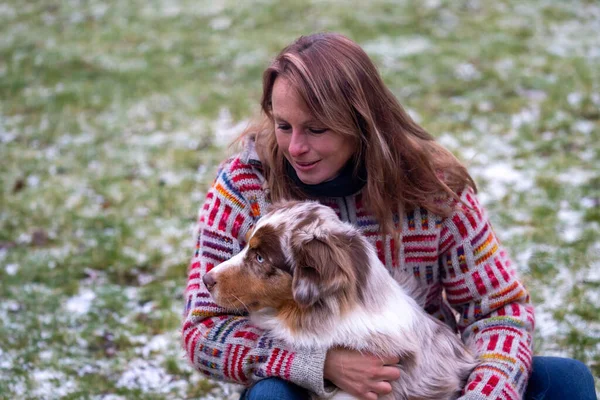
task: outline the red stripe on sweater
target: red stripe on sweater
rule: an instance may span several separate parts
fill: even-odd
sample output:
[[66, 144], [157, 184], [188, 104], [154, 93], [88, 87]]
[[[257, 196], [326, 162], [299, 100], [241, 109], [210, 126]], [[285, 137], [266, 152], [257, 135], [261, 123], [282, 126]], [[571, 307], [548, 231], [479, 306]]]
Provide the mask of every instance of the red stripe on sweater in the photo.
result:
[[508, 273], [506, 271], [504, 267], [499, 259], [496, 259], [495, 262], [497, 269], [501, 274], [505, 282], [509, 282], [510, 281], [510, 277]]
[[288, 351], [284, 349], [276, 364], [275, 374], [276, 376], [280, 376], [283, 363], [284, 359], [287, 357]]
[[515, 316], [520, 316], [521, 312], [520, 311], [520, 306], [517, 304], [513, 303], [512, 305], [511, 303], [512, 315]]
[[[198, 331], [195, 327], [194, 329], [192, 329], [186, 334], [184, 338], [184, 342], [186, 345], [187, 346], [189, 345], [190, 339], [194, 334], [198, 333]], [[185, 330], [187, 328], [184, 328], [184, 332]], [[190, 324], [191, 326], [191, 323]]]
[[531, 360], [528, 359], [521, 354], [517, 354], [517, 358], [524, 364], [527, 369], [529, 369], [531, 366]]
[[238, 376], [240, 379], [240, 381], [244, 382], [244, 383], [248, 381], [248, 379], [244, 373], [243, 369], [244, 361], [250, 349], [249, 347], [244, 347], [240, 356], [238, 360], [237, 367], [237, 372]]
[[243, 193], [245, 192], [252, 191], [258, 191], [262, 190], [262, 186], [259, 184], [243, 184], [238, 187], [238, 190]]
[[427, 256], [423, 255], [424, 256], [405, 257], [405, 262], [410, 263], [410, 262], [415, 263], [433, 263], [437, 261], [438, 257], [435, 255], [431, 256]]
[[433, 235], [408, 235], [403, 237], [402, 240], [405, 243], [421, 242], [434, 241], [436, 240], [436, 235], [431, 234]]
[[[183, 341], [188, 348], [190, 344], [190, 339], [193, 338], [191, 337], [198, 333], [198, 329], [194, 328], [187, 333], [184, 338]], [[194, 348], [191, 348], [191, 351], [194, 352]], [[192, 362], [195, 361], [193, 360], [195, 359], [191, 358]], [[193, 353], [191, 356], [193, 357]]]
[[485, 396], [489, 396], [490, 394], [495, 388], [499, 381], [499, 377], [495, 375], [492, 375], [489, 379], [486, 384], [482, 390], [482, 392]]
[[455, 215], [452, 220], [454, 224], [457, 228], [462, 238], [466, 238], [468, 234], [468, 232], [463, 222], [459, 216]]
[[202, 325], [207, 329], [209, 329], [213, 327], [215, 323], [211, 318], [207, 318], [203, 320], [199, 323]]
[[487, 293], [487, 290], [483, 281], [479, 273], [479, 271], [475, 271], [472, 275], [473, 276], [473, 280], [475, 284], [477, 290], [480, 295], [483, 295]]
[[443, 254], [450, 248], [454, 246], [455, 245], [454, 238], [453, 236], [449, 236], [448, 238], [443, 241], [440, 245], [440, 253]]
[[514, 338], [515, 337], [511, 335], [507, 335], [504, 341], [503, 348], [502, 350], [506, 353], [510, 353], [511, 351]]
[[445, 284], [445, 287], [448, 288], [457, 286], [462, 285], [465, 283], [465, 279], [460, 279], [456, 281], [450, 281]]
[[224, 365], [223, 372], [225, 377], [232, 378], [231, 375], [231, 371], [230, 373], [231, 368], [229, 367], [230, 363], [227, 361], [232, 362], [231, 356], [230, 356], [233, 345], [229, 344], [230, 345], [227, 345], [223, 360], [224, 360]]
[[239, 232], [239, 231], [245, 220], [242, 214], [238, 214], [236, 217], [232, 227], [231, 234], [234, 238], [238, 238]]
[[242, 180], [247, 180], [256, 181], [258, 178], [256, 174], [252, 173], [241, 173], [232, 177], [232, 181], [234, 182], [238, 182]]
[[215, 202], [211, 211], [209, 215], [208, 224], [210, 226], [212, 226], [214, 224], [214, 220], [219, 209], [220, 205], [220, 199], [218, 198], [216, 198]]
[[191, 280], [200, 278], [200, 274], [199, 272], [195, 272], [195, 273], [190, 274], [188, 280]]
[[466, 196], [467, 200], [480, 219], [481, 219], [481, 212], [477, 202], [474, 199], [468, 192]]
[[527, 368], [530, 368], [532, 361], [532, 353], [531, 349], [526, 346], [523, 342], [519, 342], [517, 355], [526, 359], [525, 365], [527, 365]]
[[295, 357], [295, 353], [291, 353], [287, 360], [287, 362], [284, 373], [284, 377], [286, 380], [290, 380], [290, 374], [293, 361]]
[[200, 332], [196, 329], [194, 329], [193, 332], [197, 333], [193, 338], [191, 341], [190, 352], [190, 360], [193, 364], [195, 361], [195, 354], [197, 343], [200, 337], [201, 337]]
[[187, 288], [186, 286], [186, 291], [198, 290], [200, 287], [200, 285], [196, 283], [197, 284], [188, 284]]
[[250, 331], [237, 331], [239, 332], [235, 332], [234, 337], [239, 338], [241, 338], [253, 341], [258, 339], [258, 334], [255, 333]]
[[449, 296], [456, 296], [465, 294], [469, 292], [469, 288], [467, 287], [461, 287], [463, 288], [453, 289], [446, 289], [446, 294]]
[[221, 232], [226, 230], [228, 220], [232, 209], [230, 205], [226, 205], [220, 219], [218, 228]]
[[498, 341], [499, 335], [497, 334], [495, 334], [490, 337], [487, 348], [487, 351], [494, 351], [496, 347]]
[[481, 374], [477, 374], [475, 379], [470, 383], [468, 387], [468, 391], [473, 391], [476, 387], [482, 380], [483, 376]]
[[237, 345], [233, 346], [233, 355], [231, 358], [231, 363], [229, 366], [229, 374], [230, 372], [232, 378], [238, 380], [236, 381], [241, 381], [240, 377], [236, 375], [237, 371], [237, 364], [240, 354], [240, 350], [241, 346]]
[[471, 213], [467, 212], [466, 215], [467, 218], [472, 228], [475, 229], [477, 227], [477, 223], [476, 221]]
[[279, 353], [279, 349], [277, 348], [275, 348], [272, 353], [267, 363], [267, 376], [273, 376], [273, 372], [272, 369], [275, 362]]
[[492, 269], [490, 265], [488, 264], [486, 264], [484, 268], [487, 275], [493, 288], [498, 288], [499, 284], [499, 282]]

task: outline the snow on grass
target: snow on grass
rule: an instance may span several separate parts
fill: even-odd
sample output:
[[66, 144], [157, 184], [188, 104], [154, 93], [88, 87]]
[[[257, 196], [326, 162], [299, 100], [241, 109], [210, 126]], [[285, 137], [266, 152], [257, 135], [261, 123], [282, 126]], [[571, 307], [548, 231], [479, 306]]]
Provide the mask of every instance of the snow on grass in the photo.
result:
[[60, 371], [48, 370], [41, 370], [37, 369], [31, 372], [31, 379], [34, 384], [34, 388], [31, 393], [35, 398], [44, 399], [60, 399], [74, 392], [78, 389], [77, 383]]
[[219, 112], [218, 118], [216, 120], [212, 125], [215, 143], [217, 146], [224, 147], [228, 146], [248, 125], [249, 121], [242, 121], [234, 123], [230, 112], [228, 109], [222, 108]]
[[93, 303], [96, 298], [96, 293], [92, 290], [88, 288], [82, 288], [78, 294], [68, 299], [65, 305], [65, 310], [76, 315], [82, 315], [88, 313]]
[[415, 36], [401, 36], [393, 37], [385, 36], [362, 44], [363, 49], [370, 55], [374, 57], [378, 57], [381, 61], [382, 65], [387, 68], [393, 68], [397, 67], [401, 59], [412, 55], [424, 53], [432, 48], [432, 42], [426, 37], [413, 35]]
[[117, 382], [117, 387], [132, 389], [139, 389], [146, 392], [169, 393], [172, 389], [170, 376], [163, 367], [157, 366], [154, 362], [143, 359], [134, 359], [128, 363], [128, 366]]

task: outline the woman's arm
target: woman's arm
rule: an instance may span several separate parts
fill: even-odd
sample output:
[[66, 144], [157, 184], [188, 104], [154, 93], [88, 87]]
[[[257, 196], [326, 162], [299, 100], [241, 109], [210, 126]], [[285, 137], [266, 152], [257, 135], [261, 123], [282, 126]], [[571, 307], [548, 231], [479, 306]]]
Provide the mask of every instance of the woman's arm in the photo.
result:
[[293, 352], [287, 349], [280, 343], [273, 340], [263, 331], [252, 325], [246, 316], [217, 306], [202, 282], [202, 276], [219, 263], [228, 259], [241, 250], [245, 235], [254, 223], [265, 204], [257, 199], [264, 198], [256, 169], [235, 159], [222, 168], [207, 195], [199, 214], [199, 222], [196, 248], [189, 267], [187, 287], [185, 293], [185, 318], [182, 329], [183, 346], [192, 365], [207, 377], [247, 385], [266, 377], [281, 377], [318, 393], [323, 393], [323, 370], [325, 355], [322, 351]]
[[461, 200], [470, 207], [460, 205], [460, 209], [444, 221], [440, 239], [440, 263], [443, 284], [449, 304], [461, 314], [457, 325], [465, 341], [474, 344], [477, 354], [483, 363], [474, 370], [467, 382], [463, 399], [498, 399], [516, 400], [522, 398], [531, 371], [534, 312], [528, 293], [518, 278], [515, 267], [500, 244], [483, 209], [472, 190], [466, 189], [461, 196]]

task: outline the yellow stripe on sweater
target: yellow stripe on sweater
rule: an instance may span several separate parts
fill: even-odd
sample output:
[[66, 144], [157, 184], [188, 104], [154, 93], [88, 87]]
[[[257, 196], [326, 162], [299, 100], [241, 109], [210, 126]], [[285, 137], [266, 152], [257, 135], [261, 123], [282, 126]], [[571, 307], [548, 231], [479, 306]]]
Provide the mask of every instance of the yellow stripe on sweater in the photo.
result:
[[224, 188], [219, 182], [215, 187], [216, 190], [225, 197], [236, 205], [241, 208], [245, 208], [245, 205], [241, 202]]

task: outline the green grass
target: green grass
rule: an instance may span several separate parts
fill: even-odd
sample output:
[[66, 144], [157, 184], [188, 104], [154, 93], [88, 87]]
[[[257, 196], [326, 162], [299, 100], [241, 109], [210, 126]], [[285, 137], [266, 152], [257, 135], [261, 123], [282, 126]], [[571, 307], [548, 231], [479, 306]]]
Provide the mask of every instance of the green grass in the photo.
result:
[[510, 251], [538, 307], [537, 353], [579, 357], [600, 377], [600, 199], [600, 42], [597, 34], [599, 7], [595, 1], [446, 1], [352, 2], [346, 5], [333, 1], [138, 1], [30, 1], [7, 0], [0, 5], [0, 377], [0, 398], [131, 399], [236, 398], [231, 387], [205, 381], [188, 366], [177, 338], [188, 257], [193, 249], [192, 230], [201, 201], [225, 152], [223, 136], [258, 111], [262, 70], [277, 52], [297, 36], [321, 30], [339, 31], [359, 42], [376, 61], [387, 84], [419, 122], [469, 165], [500, 238]]

